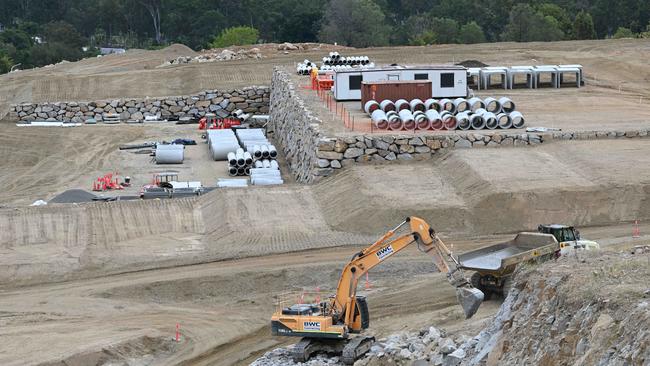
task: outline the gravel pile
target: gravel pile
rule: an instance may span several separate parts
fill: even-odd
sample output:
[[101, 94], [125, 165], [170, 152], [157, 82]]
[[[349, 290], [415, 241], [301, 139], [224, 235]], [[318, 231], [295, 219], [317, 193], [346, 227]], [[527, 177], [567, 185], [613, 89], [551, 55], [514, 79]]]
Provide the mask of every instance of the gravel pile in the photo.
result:
[[56, 196], [48, 202], [51, 203], [75, 203], [92, 202], [94, 198], [98, 197], [94, 194], [80, 189], [72, 189], [64, 192]]

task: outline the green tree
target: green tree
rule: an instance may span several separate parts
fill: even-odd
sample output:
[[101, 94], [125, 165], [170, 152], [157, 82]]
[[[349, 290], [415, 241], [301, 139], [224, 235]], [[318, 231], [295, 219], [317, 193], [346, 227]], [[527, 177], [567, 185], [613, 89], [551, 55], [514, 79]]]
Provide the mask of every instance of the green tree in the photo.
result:
[[388, 44], [389, 36], [392, 28], [385, 22], [385, 16], [380, 7], [373, 0], [331, 0], [325, 10], [321, 28], [319, 34], [319, 39], [324, 42], [332, 43], [336, 42], [343, 45], [358, 47], [383, 46]]
[[519, 3], [513, 7], [510, 13], [509, 22], [502, 37], [506, 40], [520, 42], [543, 41], [554, 41], [562, 39], [564, 35], [556, 19], [551, 16], [546, 16], [535, 11], [530, 5], [523, 3]]
[[211, 44], [211, 48], [220, 48], [235, 45], [247, 45], [256, 43], [259, 37], [259, 31], [254, 28], [246, 26], [239, 26], [226, 29], [219, 34], [213, 41]]
[[557, 22], [559, 28], [564, 34], [568, 38], [572, 38], [573, 28], [573, 24], [571, 20], [567, 14], [567, 11], [558, 5], [551, 3], [544, 3], [539, 5], [537, 9], [539, 13], [546, 17], [549, 16], [554, 18]]
[[60, 43], [73, 48], [81, 48], [86, 44], [86, 40], [82, 36], [72, 25], [64, 21], [58, 21], [46, 24], [43, 28], [43, 34], [46, 42], [51, 43]]
[[425, 31], [410, 39], [409, 40], [409, 45], [419, 46], [430, 45], [437, 43], [437, 36], [434, 32], [430, 31]]
[[629, 38], [634, 38], [635, 34], [628, 28], [623, 27], [619, 27], [616, 31], [612, 38], [616, 39]]
[[461, 26], [458, 37], [459, 44], [460, 43], [468, 44], [483, 43], [486, 41], [485, 35], [482, 29], [476, 22], [473, 21]]
[[0, 51], [0, 74], [3, 74], [8, 73], [13, 65], [13, 62], [9, 56], [9, 55], [5, 54]]
[[580, 11], [576, 16], [573, 27], [573, 33], [575, 38], [580, 40], [585, 39], [592, 39], [596, 38], [596, 35], [592, 18], [589, 13], [584, 11]]
[[459, 30], [459, 26], [458, 22], [452, 19], [446, 18], [433, 18], [431, 21], [431, 30], [436, 34], [437, 38], [437, 43], [442, 44], [449, 44], [456, 43], [457, 41]]

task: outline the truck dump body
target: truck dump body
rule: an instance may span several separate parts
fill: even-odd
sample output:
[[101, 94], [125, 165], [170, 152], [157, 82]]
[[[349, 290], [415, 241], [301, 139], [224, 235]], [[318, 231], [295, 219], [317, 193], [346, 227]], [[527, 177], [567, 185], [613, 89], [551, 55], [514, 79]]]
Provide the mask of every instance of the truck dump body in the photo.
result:
[[507, 242], [493, 245], [482, 248], [460, 255], [458, 258], [462, 268], [482, 272], [493, 272], [498, 273], [508, 271], [514, 268], [517, 264], [540, 256], [553, 253], [559, 249], [559, 245], [554, 235], [528, 232], [518, 233], [515, 238]]

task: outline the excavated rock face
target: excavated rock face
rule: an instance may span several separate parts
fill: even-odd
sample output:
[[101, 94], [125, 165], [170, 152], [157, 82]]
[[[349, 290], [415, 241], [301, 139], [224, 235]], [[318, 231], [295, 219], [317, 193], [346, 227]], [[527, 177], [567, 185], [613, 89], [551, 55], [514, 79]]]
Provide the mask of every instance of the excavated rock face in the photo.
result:
[[521, 273], [514, 288], [502, 306], [493, 323], [474, 339], [478, 342], [465, 362], [469, 365], [633, 365], [650, 365], [650, 296], [647, 292], [650, 287], [650, 254], [637, 255], [604, 253], [582, 253], [580, 257], [570, 256], [555, 262], [550, 262]]

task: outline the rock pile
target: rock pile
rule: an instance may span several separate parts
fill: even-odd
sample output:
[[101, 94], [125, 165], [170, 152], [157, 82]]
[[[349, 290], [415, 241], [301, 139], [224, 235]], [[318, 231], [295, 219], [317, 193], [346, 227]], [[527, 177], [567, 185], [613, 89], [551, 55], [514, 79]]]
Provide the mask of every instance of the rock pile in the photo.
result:
[[195, 95], [159, 98], [113, 100], [109, 101], [77, 102], [63, 102], [36, 104], [24, 104], [12, 106], [10, 112], [11, 116], [20, 121], [32, 121], [37, 120], [82, 123], [91, 118], [101, 122], [106, 116], [118, 116], [121, 121], [134, 120], [143, 120], [147, 116], [155, 116], [160, 119], [178, 118], [186, 116], [201, 117], [208, 113], [213, 113], [222, 118], [229, 117], [233, 111], [240, 109], [247, 113], [268, 113], [269, 109], [270, 91], [268, 87], [262, 86], [254, 86], [246, 88], [226, 91], [208, 90]]
[[241, 49], [237, 51], [226, 49], [219, 51], [213, 50], [203, 51], [203, 53], [197, 56], [180, 56], [161, 65], [162, 66], [196, 63], [214, 62], [247, 59], [260, 59], [264, 57], [260, 52], [259, 48], [252, 48], [250, 49]]
[[[433, 327], [418, 332], [400, 332], [379, 340], [373, 345], [365, 357], [356, 361], [354, 366], [367, 366], [389, 364], [398, 365], [416, 365], [455, 366], [460, 365], [467, 355], [466, 349], [476, 343], [467, 337], [462, 336], [455, 338], [448, 336], [444, 330]], [[291, 357], [291, 347], [275, 349], [266, 353], [250, 365], [255, 366], [287, 366], [297, 365], [320, 366], [330, 365], [335, 366], [343, 365], [338, 358], [320, 354], [314, 356], [306, 363], [294, 363]]]

